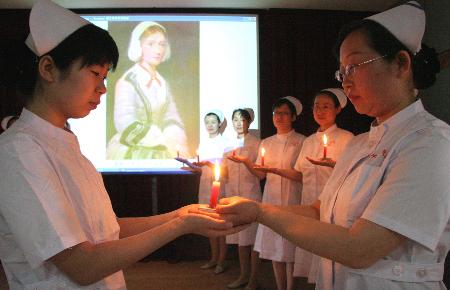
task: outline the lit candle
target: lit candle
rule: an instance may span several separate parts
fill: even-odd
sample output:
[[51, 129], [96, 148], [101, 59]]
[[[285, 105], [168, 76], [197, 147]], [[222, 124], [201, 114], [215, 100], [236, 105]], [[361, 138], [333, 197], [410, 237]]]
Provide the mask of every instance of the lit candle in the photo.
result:
[[177, 149], [177, 158], [179, 158], [180, 157], [179, 152]]
[[213, 209], [214, 208], [216, 207], [219, 193], [220, 189], [220, 184], [219, 180], [220, 176], [220, 167], [217, 161], [216, 162], [214, 167], [215, 175], [215, 181], [213, 181], [213, 184], [211, 189], [210, 202], [209, 207]]
[[199, 151], [197, 148], [196, 153], [197, 161], [199, 164]]
[[264, 146], [262, 149], [261, 147], [261, 166], [264, 166], [265, 150]]
[[323, 159], [326, 159], [327, 157], [327, 140], [328, 142], [327, 137], [325, 133], [323, 136]]

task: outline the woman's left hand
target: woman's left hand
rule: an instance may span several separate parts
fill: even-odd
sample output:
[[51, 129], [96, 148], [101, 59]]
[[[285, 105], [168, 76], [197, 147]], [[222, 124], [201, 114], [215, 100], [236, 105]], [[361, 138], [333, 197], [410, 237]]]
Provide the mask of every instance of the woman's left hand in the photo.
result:
[[334, 168], [336, 161], [330, 158], [315, 159], [308, 157], [305, 158], [312, 163], [312, 164], [320, 166], [324, 166], [332, 168]]
[[248, 160], [247, 159], [245, 156], [235, 155], [231, 155], [233, 156], [228, 156], [227, 158], [232, 161], [239, 163], [244, 163]]

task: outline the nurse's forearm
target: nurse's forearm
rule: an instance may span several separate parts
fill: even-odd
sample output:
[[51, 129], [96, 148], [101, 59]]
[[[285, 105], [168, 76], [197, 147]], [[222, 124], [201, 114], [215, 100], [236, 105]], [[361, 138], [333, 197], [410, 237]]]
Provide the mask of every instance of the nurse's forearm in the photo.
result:
[[398, 234], [364, 219], [358, 219], [350, 229], [344, 227], [319, 221], [296, 213], [282, 208], [264, 204], [260, 204], [257, 222], [267, 226], [300, 247], [315, 254], [337, 262], [352, 268], [363, 268], [371, 265], [388, 254], [403, 242], [404, 238]]
[[255, 164], [250, 160], [248, 159], [246, 159], [244, 163], [246, 167], [253, 175], [257, 177], [261, 180], [265, 178], [266, 177], [266, 173], [259, 171], [254, 169]]
[[298, 181], [302, 183], [302, 173], [295, 170], [291, 168], [287, 169], [282, 169], [276, 168], [274, 172], [276, 174], [289, 179], [291, 180]]
[[151, 229], [169, 221], [170, 220], [177, 217], [177, 211], [173, 211], [168, 213], [153, 216], [143, 217], [119, 218], [117, 220], [119, 224], [120, 228], [120, 238], [128, 237], [134, 235], [138, 234]]
[[131, 236], [127, 238], [94, 245], [89, 242], [85, 242], [63, 251], [50, 259], [54, 264], [70, 278], [77, 283], [81, 285], [89, 285], [98, 281], [140, 260], [164, 245], [178, 237], [186, 233], [186, 227], [183, 223], [182, 219], [177, 218], [170, 221], [143, 233]]

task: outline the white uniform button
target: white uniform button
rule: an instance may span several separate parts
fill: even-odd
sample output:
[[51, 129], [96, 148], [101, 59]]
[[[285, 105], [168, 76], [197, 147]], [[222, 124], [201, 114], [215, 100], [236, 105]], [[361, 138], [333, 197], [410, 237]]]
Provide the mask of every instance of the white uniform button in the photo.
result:
[[416, 276], [422, 278], [426, 276], [427, 274], [427, 270], [424, 268], [419, 268], [416, 272]]
[[393, 266], [392, 271], [393, 274], [398, 277], [402, 275], [403, 271], [403, 270], [402, 266], [398, 265], [394, 265], [396, 266]]

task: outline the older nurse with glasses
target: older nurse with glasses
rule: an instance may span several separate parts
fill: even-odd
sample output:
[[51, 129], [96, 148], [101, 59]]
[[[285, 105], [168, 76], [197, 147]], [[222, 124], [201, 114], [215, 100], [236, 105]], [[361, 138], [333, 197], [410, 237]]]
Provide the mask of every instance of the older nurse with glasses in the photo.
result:
[[267, 226], [304, 249], [322, 257], [315, 289], [447, 289], [443, 283], [444, 261], [450, 246], [450, 149], [450, 127], [425, 110], [417, 92], [432, 85], [439, 70], [439, 63], [434, 52], [420, 44], [425, 30], [425, 12], [418, 2], [411, 1], [404, 4], [345, 27], [341, 31], [336, 47], [341, 66], [338, 76], [346, 94], [358, 112], [375, 118], [368, 133], [359, 135], [351, 140], [337, 162], [332, 174], [318, 199], [310, 206], [277, 206], [240, 199], [223, 199], [216, 211], [236, 225], [256, 221]]

